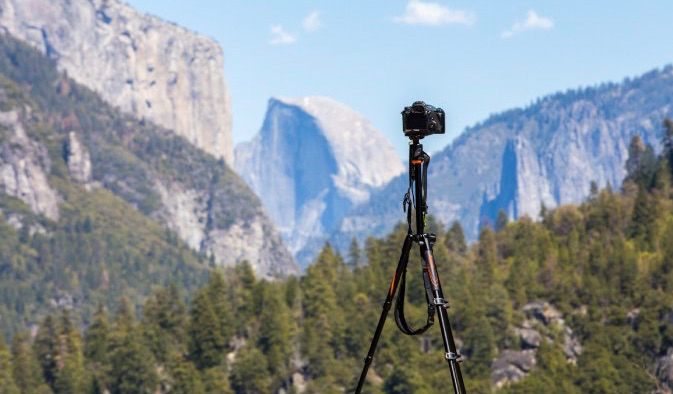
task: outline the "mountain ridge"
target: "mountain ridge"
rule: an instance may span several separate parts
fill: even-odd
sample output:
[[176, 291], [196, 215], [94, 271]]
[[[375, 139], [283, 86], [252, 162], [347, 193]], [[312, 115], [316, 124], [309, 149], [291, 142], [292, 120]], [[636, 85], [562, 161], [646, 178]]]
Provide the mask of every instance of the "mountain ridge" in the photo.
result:
[[[434, 155], [429, 171], [429, 211], [447, 225], [456, 219], [461, 222], [469, 239], [475, 239], [481, 226], [486, 223], [494, 224], [497, 212], [503, 209], [512, 219], [524, 215], [537, 217], [542, 205], [549, 209], [560, 204], [579, 202], [588, 195], [591, 181], [596, 181], [599, 186], [620, 185], [625, 173], [624, 166], [629, 140], [635, 134], [640, 134], [645, 142], [659, 150], [660, 123], [671, 114], [673, 89], [673, 65], [645, 72], [638, 78], [626, 78], [620, 83], [603, 83], [597, 86], [569, 90], [544, 96], [528, 106], [495, 114], [467, 129], [449, 145]], [[369, 234], [382, 235], [403, 218], [400, 208], [401, 197], [406, 189], [406, 174], [393, 180], [370, 200], [345, 217], [331, 237], [343, 251], [352, 237], [361, 238]]]

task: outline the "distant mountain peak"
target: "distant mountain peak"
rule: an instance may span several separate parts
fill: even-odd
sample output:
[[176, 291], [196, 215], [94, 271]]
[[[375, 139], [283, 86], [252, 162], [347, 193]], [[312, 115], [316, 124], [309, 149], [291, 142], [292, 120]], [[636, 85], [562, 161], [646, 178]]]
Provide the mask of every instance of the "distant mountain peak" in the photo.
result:
[[382, 187], [405, 170], [402, 162], [389, 141], [365, 118], [347, 106], [328, 97], [279, 98], [270, 98], [265, 119], [259, 134], [250, 142], [239, 144], [236, 149], [236, 160], [237, 170], [259, 196], [294, 253], [303, 254], [309, 259], [325, 240], [325, 236], [353, 206], [366, 202], [372, 192]]

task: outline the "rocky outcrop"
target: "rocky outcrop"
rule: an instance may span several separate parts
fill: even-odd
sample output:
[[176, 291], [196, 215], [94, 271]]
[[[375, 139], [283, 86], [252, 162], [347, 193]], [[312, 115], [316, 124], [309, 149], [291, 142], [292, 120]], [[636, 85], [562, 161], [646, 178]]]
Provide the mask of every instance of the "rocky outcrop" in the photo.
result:
[[[498, 210], [504, 210], [511, 219], [527, 215], [538, 218], [541, 207], [552, 208], [560, 205], [580, 202], [588, 196], [591, 182], [595, 181], [600, 188], [609, 185], [619, 187], [625, 175], [625, 163], [630, 140], [636, 133], [658, 150], [662, 119], [673, 114], [673, 67], [669, 66], [618, 84], [609, 84], [551, 95], [540, 99], [525, 109], [515, 109], [496, 115], [468, 129], [443, 151], [433, 156], [429, 171], [429, 212], [446, 224], [459, 219], [469, 239], [476, 239], [481, 225], [488, 223], [494, 225]], [[394, 180], [366, 204], [344, 217], [336, 237], [345, 240], [370, 234], [384, 235], [397, 221], [404, 220], [399, 203], [406, 187], [406, 174]]]
[[523, 308], [523, 312], [526, 318], [519, 327], [514, 327], [513, 333], [519, 340], [519, 349], [503, 349], [491, 365], [491, 378], [496, 387], [500, 388], [512, 382], [516, 382], [526, 376], [535, 367], [537, 350], [544, 340], [552, 342], [556, 340], [552, 333], [560, 332], [562, 336], [560, 344], [569, 363], [575, 364], [582, 351], [582, 346], [570, 327], [565, 322], [560, 311], [545, 301], [527, 303]]
[[492, 369], [491, 378], [495, 385], [499, 388], [510, 382], [515, 382], [526, 376], [536, 364], [535, 351], [530, 349], [526, 350], [512, 350], [506, 349], [501, 352], [498, 358], [493, 361], [491, 368]]
[[249, 261], [258, 276], [264, 278], [277, 278], [299, 273], [297, 268], [279, 236], [262, 212], [244, 219], [239, 217], [235, 222], [219, 228], [213, 224], [213, 204], [209, 191], [190, 189], [176, 182], [165, 185], [158, 181], [155, 186], [161, 199], [162, 206], [156, 216], [172, 230], [193, 249], [212, 257], [216, 265], [231, 266], [244, 260]]
[[68, 135], [68, 140], [66, 146], [66, 163], [71, 176], [75, 180], [80, 183], [88, 186], [92, 180], [92, 167], [90, 155], [87, 149], [84, 148], [77, 135], [73, 130]]
[[673, 390], [673, 348], [669, 348], [666, 355], [658, 359], [656, 365], [655, 375], [660, 383], [662, 388], [662, 393], [666, 392], [669, 393]]
[[145, 118], [174, 131], [207, 152], [224, 159], [231, 165], [233, 158], [230, 102], [224, 78], [222, 49], [214, 41], [152, 16], [143, 14], [118, 0], [0, 0], [0, 25], [4, 30], [29, 43], [57, 62], [59, 68], [66, 71], [70, 77], [100, 94], [107, 101], [123, 110], [140, 118]]
[[236, 149], [236, 168], [239, 173], [260, 197], [267, 211], [291, 249], [301, 263], [308, 264], [343, 216], [354, 206], [368, 201], [371, 194], [404, 170], [402, 163], [391, 145], [367, 120], [344, 105], [324, 97], [311, 97], [296, 99], [270, 99], [262, 130], [249, 142], [241, 144]]
[[32, 140], [27, 135], [22, 120], [22, 110], [12, 109], [6, 112], [0, 112], [0, 190], [6, 194], [20, 199], [28, 205], [34, 212], [42, 214], [51, 220], [57, 220], [59, 216], [58, 202], [60, 198], [58, 194], [48, 183], [48, 176], [51, 165], [47, 150], [43, 145]]

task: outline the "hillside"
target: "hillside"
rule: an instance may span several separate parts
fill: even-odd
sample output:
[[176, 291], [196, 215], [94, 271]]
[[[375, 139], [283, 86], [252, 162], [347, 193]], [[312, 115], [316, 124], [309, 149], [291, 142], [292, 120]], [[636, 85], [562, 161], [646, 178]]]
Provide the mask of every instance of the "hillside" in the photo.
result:
[[[247, 258], [260, 276], [284, 276], [297, 271], [294, 262], [265, 216], [258, 201], [243, 182], [222, 162], [198, 150], [181, 137], [145, 121], [138, 121], [113, 109], [92, 92], [60, 74], [53, 63], [38, 52], [4, 34], [0, 39], [0, 221], [1, 278], [0, 331], [7, 333], [35, 324], [37, 318], [55, 306], [73, 307], [82, 316], [88, 316], [97, 303], [114, 306], [122, 295], [137, 305], [156, 287], [174, 283], [185, 290], [203, 283], [212, 265], [231, 265]], [[195, 200], [203, 210], [188, 211]], [[193, 233], [184, 232], [183, 222], [190, 225]]]
[[[540, 99], [526, 108], [507, 111], [469, 128], [448, 147], [433, 156], [429, 171], [429, 212], [447, 224], [459, 219], [469, 239], [476, 239], [481, 225], [495, 222], [497, 213], [502, 209], [511, 219], [525, 216], [538, 217], [541, 207], [552, 208], [562, 204], [579, 203], [589, 195], [591, 181], [595, 181], [600, 187], [620, 185], [625, 174], [624, 168], [629, 141], [637, 133], [658, 152], [662, 118], [673, 115], [673, 67], [669, 66], [620, 83], [613, 83], [551, 95]], [[360, 238], [369, 234], [385, 234], [394, 224], [403, 219], [400, 204], [407, 180], [404, 173], [371, 198], [371, 202], [357, 208], [344, 218], [333, 237], [340, 247], [345, 247], [353, 236]]]
[[[212, 257], [216, 265], [232, 265], [241, 260], [248, 260], [260, 276], [281, 276], [296, 272], [297, 268], [271, 223], [264, 214], [260, 202], [240, 178], [223, 162], [205, 153], [174, 133], [144, 120], [139, 121], [111, 107], [94, 93], [60, 74], [52, 61], [8, 35], [0, 39], [0, 72], [19, 86], [25, 97], [35, 104], [26, 110], [20, 107], [15, 111], [19, 116], [16, 123], [23, 124], [26, 129], [38, 127], [24, 124], [33, 116], [58, 149], [48, 157], [52, 163], [68, 160], [68, 147], [75, 146], [84, 152], [73, 155], [76, 161], [90, 170], [78, 176], [85, 187], [100, 186], [116, 194], [144, 214], [164, 224], [196, 251]], [[35, 206], [36, 211], [56, 220], [58, 208], [50, 185], [43, 179], [30, 184], [20, 193], [5, 185], [4, 191], [21, 198], [25, 194], [39, 196], [42, 191], [48, 194], [42, 199], [52, 201], [51, 214]], [[18, 173], [21, 163], [10, 163]], [[49, 164], [39, 163], [49, 174]]]
[[[609, 189], [594, 190], [585, 204], [563, 206], [545, 212], [540, 223], [527, 218], [511, 223], [500, 221], [497, 232], [486, 226], [480, 233], [480, 240], [468, 248], [458, 223], [447, 230], [430, 220], [438, 236], [434, 251], [445, 293], [451, 304], [449, 313], [464, 362], [462, 366], [469, 394], [670, 393], [673, 386], [673, 206], [672, 193], [673, 125], [670, 121], [663, 157], [657, 158], [637, 139], [631, 146], [630, 164], [623, 194]], [[0, 342], [0, 360], [12, 374], [0, 374], [0, 385], [55, 392], [168, 393], [338, 393], [353, 390], [407, 229], [400, 225], [384, 239], [369, 238], [362, 249], [354, 245], [346, 261], [327, 245], [302, 278], [271, 282], [257, 280], [247, 264], [211, 276], [208, 283], [195, 293], [190, 306], [183, 304], [175, 288], [158, 289], [148, 300], [139, 319], [125, 308], [111, 314], [100, 309], [84, 334], [72, 328], [74, 320], [66, 311], [44, 318], [33, 342], [20, 335], [13, 339], [11, 355]], [[446, 392], [450, 379], [437, 326], [419, 337], [404, 337], [389, 318], [364, 392], [389, 394]], [[416, 325], [425, 319], [426, 306], [417, 258], [411, 260], [407, 295], [408, 315]], [[67, 361], [58, 364], [48, 362], [55, 359]]]

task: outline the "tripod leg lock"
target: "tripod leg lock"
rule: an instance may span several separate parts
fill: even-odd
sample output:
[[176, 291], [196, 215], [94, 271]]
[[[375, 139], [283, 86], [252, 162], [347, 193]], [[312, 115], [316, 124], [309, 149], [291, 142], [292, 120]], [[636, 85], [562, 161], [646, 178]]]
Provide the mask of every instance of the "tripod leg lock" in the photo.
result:
[[448, 301], [443, 298], [434, 298], [433, 301], [434, 305], [441, 307], [448, 308], [449, 308], [449, 305]]
[[462, 362], [462, 357], [460, 354], [451, 352], [447, 352], [446, 354], [445, 352], [445, 357], [447, 360], [448, 361]]

